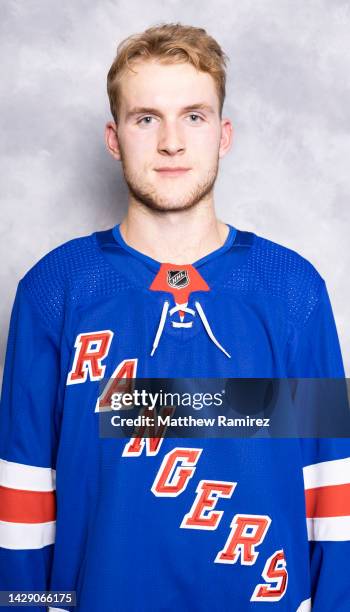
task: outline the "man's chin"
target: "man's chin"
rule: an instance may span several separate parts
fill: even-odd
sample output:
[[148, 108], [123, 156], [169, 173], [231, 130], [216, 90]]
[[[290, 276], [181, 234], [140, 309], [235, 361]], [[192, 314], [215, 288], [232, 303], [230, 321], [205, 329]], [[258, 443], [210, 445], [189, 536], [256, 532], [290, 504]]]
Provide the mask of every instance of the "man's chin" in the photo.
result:
[[146, 198], [140, 197], [136, 200], [141, 204], [152, 210], [157, 211], [161, 213], [176, 212], [180, 212], [191, 208], [197, 205], [200, 202], [191, 200], [187, 201], [167, 200], [152, 198]]
[[144, 206], [150, 209], [161, 213], [172, 212], [179, 212], [190, 209], [198, 204], [206, 194], [201, 191], [193, 192], [186, 195], [173, 193], [173, 197], [169, 197], [169, 191], [165, 193], [158, 192], [154, 190], [148, 192], [137, 189], [132, 185], [129, 184], [129, 191], [135, 201]]
[[130, 178], [125, 174], [126, 181], [129, 189], [130, 194], [136, 202], [152, 210], [160, 213], [179, 212], [191, 209], [197, 205], [206, 198], [212, 192], [217, 174], [213, 172], [202, 184], [181, 186], [177, 181], [172, 185], [169, 184], [167, 189], [157, 187], [153, 185], [143, 188], [136, 185], [134, 181], [128, 180]]

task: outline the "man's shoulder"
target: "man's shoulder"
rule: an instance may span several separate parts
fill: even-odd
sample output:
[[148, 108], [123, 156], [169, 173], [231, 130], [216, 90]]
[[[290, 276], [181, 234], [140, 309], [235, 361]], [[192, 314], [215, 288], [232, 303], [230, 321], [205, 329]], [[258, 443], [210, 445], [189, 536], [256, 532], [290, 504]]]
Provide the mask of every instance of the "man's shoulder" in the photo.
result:
[[256, 254], [256, 263], [262, 267], [266, 268], [271, 272], [277, 275], [279, 271], [288, 273], [288, 278], [303, 275], [307, 275], [311, 278], [316, 278], [321, 279], [321, 276], [312, 262], [295, 250], [258, 234], [254, 234], [254, 238], [253, 243]]
[[26, 285], [41, 279], [50, 282], [54, 280], [58, 280], [74, 271], [81, 271], [94, 256], [95, 252], [95, 245], [94, 234], [90, 234], [73, 238], [60, 244], [45, 254], [39, 259], [35, 263], [25, 274], [22, 280]]
[[80, 236], [69, 240], [59, 245], [40, 258], [25, 274], [19, 282], [34, 303], [44, 319], [52, 325], [55, 321], [61, 321], [68, 302], [88, 301], [91, 296], [100, 295], [104, 292], [111, 291], [118, 283], [118, 275], [101, 253], [97, 243], [96, 233]]
[[[241, 287], [245, 283], [247, 288], [258, 292], [262, 292], [283, 300], [287, 306], [290, 317], [305, 320], [309, 316], [319, 300], [325, 283], [321, 275], [311, 261], [293, 249], [257, 234], [250, 233], [250, 239], [251, 246], [249, 256], [245, 259], [245, 263], [240, 269], [239, 274], [242, 274]], [[246, 237], [244, 242], [249, 242]], [[243, 232], [243, 236], [249, 233]]]

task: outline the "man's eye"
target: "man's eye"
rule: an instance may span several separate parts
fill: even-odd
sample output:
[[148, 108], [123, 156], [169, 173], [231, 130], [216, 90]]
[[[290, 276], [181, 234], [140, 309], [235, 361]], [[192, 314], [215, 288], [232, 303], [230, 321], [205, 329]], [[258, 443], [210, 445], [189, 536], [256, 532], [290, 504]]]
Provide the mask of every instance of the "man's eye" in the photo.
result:
[[145, 125], [149, 125], [151, 124], [154, 117], [150, 116], [145, 116], [141, 118], [137, 121], [138, 124]]
[[187, 117], [189, 118], [191, 123], [199, 123], [203, 120], [201, 116], [194, 113], [192, 113]]

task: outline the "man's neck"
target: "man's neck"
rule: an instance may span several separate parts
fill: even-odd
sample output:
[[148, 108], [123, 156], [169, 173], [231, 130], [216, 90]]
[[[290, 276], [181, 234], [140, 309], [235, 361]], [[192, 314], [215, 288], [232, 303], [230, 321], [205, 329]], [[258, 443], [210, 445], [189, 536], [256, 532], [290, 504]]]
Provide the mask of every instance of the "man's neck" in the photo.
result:
[[120, 228], [123, 238], [128, 245], [137, 250], [160, 262], [179, 264], [190, 264], [200, 259], [223, 245], [229, 232], [227, 225], [216, 218], [213, 203], [206, 203], [202, 202], [190, 209], [179, 212], [160, 212], [154, 211], [137, 204], [130, 204], [127, 215], [121, 223]]

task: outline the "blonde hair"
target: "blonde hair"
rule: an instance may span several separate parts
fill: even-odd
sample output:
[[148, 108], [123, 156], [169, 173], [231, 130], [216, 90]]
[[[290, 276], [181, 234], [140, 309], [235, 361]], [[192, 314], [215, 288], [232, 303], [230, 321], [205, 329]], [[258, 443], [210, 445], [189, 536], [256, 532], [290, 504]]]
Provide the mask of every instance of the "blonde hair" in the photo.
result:
[[119, 44], [116, 56], [109, 70], [107, 77], [107, 90], [112, 115], [116, 123], [119, 106], [121, 76], [128, 69], [132, 70], [132, 62], [139, 60], [157, 59], [163, 63], [178, 63], [187, 62], [191, 64], [198, 70], [210, 74], [215, 82], [219, 100], [219, 110], [221, 115], [225, 97], [226, 75], [226, 64], [228, 59], [218, 43], [202, 28], [177, 24], [162, 24], [151, 27], [143, 32], [128, 37]]

